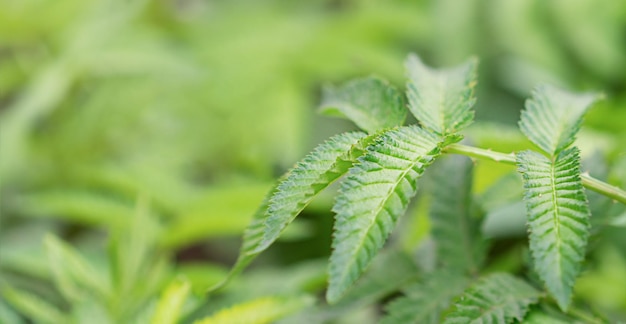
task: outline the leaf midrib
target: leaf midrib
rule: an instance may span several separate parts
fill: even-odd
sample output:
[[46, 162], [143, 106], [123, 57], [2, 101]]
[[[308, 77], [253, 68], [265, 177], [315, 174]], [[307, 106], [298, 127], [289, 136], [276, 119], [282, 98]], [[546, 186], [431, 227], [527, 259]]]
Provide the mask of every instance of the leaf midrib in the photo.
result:
[[551, 177], [550, 181], [552, 190], [551, 191], [552, 202], [554, 207], [553, 215], [553, 219], [556, 238], [556, 247], [557, 251], [556, 256], [557, 260], [557, 264], [556, 266], [558, 270], [556, 272], [560, 279], [562, 271], [561, 264], [561, 246], [562, 242], [561, 237], [559, 217], [559, 210], [557, 193], [556, 182], [555, 167], [556, 161], [556, 157], [552, 157], [550, 164]]

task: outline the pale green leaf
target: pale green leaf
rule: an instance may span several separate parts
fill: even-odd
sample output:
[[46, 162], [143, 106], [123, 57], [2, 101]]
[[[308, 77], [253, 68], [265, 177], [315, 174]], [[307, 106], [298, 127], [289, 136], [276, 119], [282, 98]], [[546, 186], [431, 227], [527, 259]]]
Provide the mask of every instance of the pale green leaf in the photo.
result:
[[423, 278], [419, 283], [411, 285], [404, 290], [405, 296], [400, 297], [395, 299], [385, 307], [387, 314], [382, 320], [382, 324], [410, 323], [421, 324], [436, 324], [441, 323], [442, 312], [448, 308], [453, 298], [463, 293], [469, 281], [466, 277], [457, 273], [445, 271], [436, 271]]
[[274, 194], [272, 195], [266, 216], [263, 240], [255, 250], [255, 252], [262, 252], [279, 237], [281, 233], [310, 202], [318, 193], [344, 174], [352, 165], [349, 155], [353, 147], [366, 137], [365, 133], [358, 132], [339, 134], [317, 147], [285, 175], [284, 179], [280, 181]]
[[100, 298], [107, 298], [110, 293], [110, 287], [107, 279], [101, 276], [91, 264], [77, 251], [72, 246], [65, 243], [52, 235], [47, 235], [44, 240], [49, 266], [54, 277], [55, 283], [60, 292], [70, 301], [78, 302], [82, 300], [89, 294], [94, 294]]
[[523, 323], [526, 324], [565, 324], [572, 323], [572, 319], [563, 318], [565, 319], [555, 317], [544, 312], [538, 309], [534, 309], [529, 311], [528, 315], [524, 318]]
[[420, 272], [415, 262], [413, 255], [405, 251], [397, 249], [385, 249], [374, 260], [371, 266], [355, 284], [353, 288], [343, 297], [340, 305], [343, 305], [357, 302], [365, 304], [370, 304], [375, 302], [404, 286], [408, 283], [416, 279]]
[[19, 290], [7, 286], [3, 286], [0, 291], [2, 296], [5, 301], [30, 319], [35, 320], [39, 323], [62, 324], [71, 323], [71, 319], [55, 306], [35, 295], [25, 291]]
[[130, 226], [124, 230], [115, 233], [111, 236], [110, 247], [112, 265], [111, 266], [113, 282], [118, 292], [124, 295], [131, 294], [131, 291], [137, 288], [136, 282], [141, 280], [146, 284], [141, 287], [148, 288], [149, 276], [158, 274], [154, 272], [160, 268], [155, 264], [162, 261], [156, 256], [156, 244], [158, 236], [160, 232], [160, 225], [155, 218], [149, 207], [149, 202], [147, 198], [143, 197], [139, 197], [137, 201], [135, 215], [133, 215]]
[[529, 305], [536, 303], [542, 294], [524, 281], [504, 273], [496, 273], [482, 279], [466, 291], [461, 298], [455, 305], [454, 310], [446, 316], [444, 324], [466, 324], [491, 323], [504, 324], [513, 322], [515, 320], [521, 321], [528, 310]]
[[474, 93], [474, 88], [476, 81], [477, 60], [473, 58], [463, 64], [453, 68], [437, 70], [426, 66], [417, 56], [412, 54], [408, 58], [406, 64], [408, 75], [407, 94], [409, 101], [409, 109], [425, 128], [429, 129], [440, 135], [452, 134], [466, 127], [473, 121], [474, 111], [471, 109], [475, 102]]
[[434, 168], [435, 173], [433, 179], [431, 208], [429, 214], [431, 225], [431, 236], [435, 242], [437, 262], [443, 267], [469, 273], [477, 273], [485, 257], [487, 245], [480, 232], [480, 220], [472, 216], [471, 195], [473, 172], [473, 164], [469, 158], [457, 155], [444, 158]]
[[167, 286], [160, 299], [153, 317], [150, 323], [157, 324], [174, 324], [178, 323], [181, 310], [191, 289], [191, 285], [188, 281], [181, 279], [176, 279]]
[[594, 94], [575, 94], [547, 85], [543, 85], [536, 88], [533, 92], [531, 98], [526, 101], [525, 108], [521, 114], [521, 119], [519, 125], [521, 130], [530, 140], [547, 153], [551, 155], [555, 155], [569, 146], [575, 141], [575, 136], [579, 129], [582, 123], [582, 118], [591, 105], [597, 100], [598, 96]]
[[403, 103], [402, 95], [392, 86], [385, 81], [375, 77], [366, 78], [354, 80], [339, 88], [327, 87], [323, 88], [323, 97], [320, 112], [327, 115], [345, 117], [353, 121], [358, 127], [371, 133], [384, 129], [402, 125], [406, 117], [407, 113]]
[[530, 151], [519, 152], [516, 157], [518, 168], [523, 177], [530, 235], [529, 240], [536, 271], [563, 310], [568, 309], [574, 283], [580, 271], [590, 230], [589, 219], [590, 215], [587, 200], [580, 177], [580, 161], [578, 149], [574, 147], [563, 151], [552, 161], [540, 154]]
[[[367, 153], [358, 159], [358, 163], [350, 169], [347, 179], [343, 181], [333, 209], [336, 215], [333, 244], [334, 249], [330, 257], [329, 272], [329, 288], [327, 292], [327, 300], [332, 303], [337, 301], [362, 273], [385, 242], [400, 216], [404, 213], [411, 198], [415, 195], [417, 188], [416, 180], [423, 174], [424, 170], [440, 154], [444, 139], [416, 126], [408, 126], [386, 132], [369, 147]], [[447, 140], [460, 140], [456, 138]]]
[[220, 311], [206, 318], [193, 322], [196, 324], [267, 324], [272, 323], [313, 303], [314, 299], [309, 296], [298, 296], [294, 297], [264, 297], [245, 302]]

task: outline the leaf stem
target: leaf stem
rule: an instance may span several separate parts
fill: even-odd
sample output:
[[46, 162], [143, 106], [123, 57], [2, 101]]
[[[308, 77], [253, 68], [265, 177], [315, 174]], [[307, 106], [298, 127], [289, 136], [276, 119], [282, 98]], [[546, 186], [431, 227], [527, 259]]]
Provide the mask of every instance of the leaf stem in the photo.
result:
[[[509, 153], [509, 154], [493, 151], [489, 149], [485, 149], [459, 144], [451, 144], [445, 148], [444, 152], [464, 155], [475, 158], [490, 160], [507, 164], [516, 165], [515, 153]], [[626, 191], [602, 181], [592, 177], [587, 173], [582, 173], [581, 178], [582, 182], [585, 187], [622, 203], [626, 205]]]

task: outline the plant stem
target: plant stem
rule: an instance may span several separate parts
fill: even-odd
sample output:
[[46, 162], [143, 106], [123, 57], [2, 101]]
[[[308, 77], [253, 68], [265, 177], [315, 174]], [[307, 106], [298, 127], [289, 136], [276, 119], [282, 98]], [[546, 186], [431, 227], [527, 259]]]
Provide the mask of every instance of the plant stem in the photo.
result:
[[[514, 153], [508, 154], [480, 148], [459, 144], [452, 144], [445, 149], [445, 152], [449, 153], [465, 155], [474, 158], [490, 160], [507, 164], [515, 165], [516, 161]], [[622, 203], [626, 205], [626, 191], [597, 179], [592, 177], [587, 173], [582, 173], [581, 178], [582, 182], [585, 187]]]

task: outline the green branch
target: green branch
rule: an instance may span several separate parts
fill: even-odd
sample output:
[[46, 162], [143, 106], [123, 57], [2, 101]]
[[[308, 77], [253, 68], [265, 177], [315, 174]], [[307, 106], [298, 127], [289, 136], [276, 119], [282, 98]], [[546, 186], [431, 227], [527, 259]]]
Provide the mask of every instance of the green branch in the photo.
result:
[[[490, 160], [497, 162], [514, 165], [516, 164], [515, 155], [512, 153], [508, 154], [460, 144], [451, 144], [445, 150], [445, 152], [449, 153], [465, 155], [474, 158]], [[581, 178], [582, 182], [585, 187], [622, 203], [626, 204], [626, 191], [597, 179], [592, 177], [587, 173], [582, 173]]]

